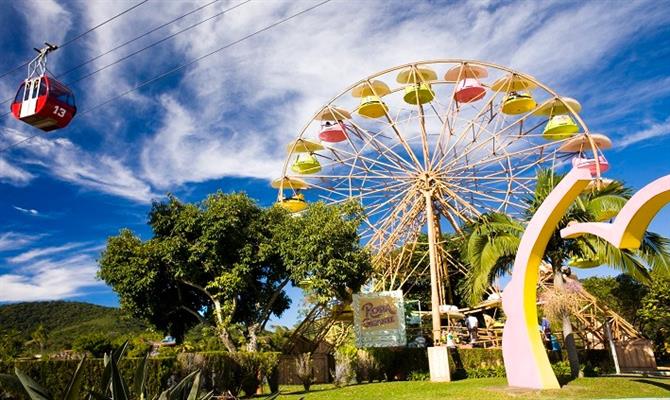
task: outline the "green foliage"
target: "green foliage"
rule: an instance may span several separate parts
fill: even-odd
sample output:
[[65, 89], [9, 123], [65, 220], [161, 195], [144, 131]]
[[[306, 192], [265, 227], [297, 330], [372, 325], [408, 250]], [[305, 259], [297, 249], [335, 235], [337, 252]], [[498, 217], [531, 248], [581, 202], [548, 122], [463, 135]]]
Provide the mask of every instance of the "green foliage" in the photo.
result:
[[[103, 331], [115, 343], [119, 343], [128, 338], [145, 334], [148, 325], [140, 320], [128, 317], [118, 309], [100, 306], [86, 303], [57, 301], [10, 304], [0, 306], [0, 326], [4, 332], [9, 331], [14, 331], [19, 335], [17, 340], [23, 343], [31, 341], [37, 346], [24, 349], [24, 353], [30, 351], [51, 353], [72, 348], [73, 342], [77, 337]], [[4, 334], [0, 332], [0, 360], [6, 352], [2, 350], [2, 338]], [[36, 332], [38, 337], [33, 337]]]
[[356, 376], [353, 366], [356, 355], [355, 348], [352, 346], [345, 346], [337, 350], [334, 357], [335, 361], [335, 370], [331, 372], [336, 387], [346, 386], [353, 382]]
[[430, 373], [425, 371], [412, 371], [408, 374], [407, 379], [409, 381], [429, 381], [430, 379]]
[[670, 277], [660, 273], [656, 273], [653, 277], [649, 290], [642, 300], [642, 307], [639, 309], [638, 314], [643, 324], [643, 332], [655, 342], [655, 354], [664, 361], [670, 360]]
[[[359, 287], [370, 269], [369, 257], [358, 243], [357, 229], [360, 222], [360, 210], [350, 205], [329, 207], [316, 203], [300, 218], [295, 218], [279, 207], [262, 209], [244, 193], [225, 194], [218, 192], [195, 204], [182, 203], [172, 195], [166, 201], [153, 203], [148, 222], [153, 231], [153, 238], [143, 241], [127, 228], [110, 238], [100, 260], [99, 276], [119, 294], [122, 307], [137, 317], [145, 318], [158, 328], [181, 339], [187, 330], [198, 324], [210, 324], [216, 326], [216, 334], [231, 352], [244, 343], [251, 350], [257, 350], [257, 338], [272, 315], [280, 316], [291, 304], [284, 289], [291, 280], [295, 285], [308, 279], [313, 283], [312, 290], [321, 296], [345, 295]], [[235, 327], [242, 327], [240, 341], [233, 343]], [[195, 349], [198, 343], [190, 343]]]
[[198, 324], [186, 333], [182, 347], [189, 352], [218, 351], [222, 351], [226, 349], [217, 337], [216, 332], [216, 328], [210, 325], [204, 324]]
[[641, 306], [642, 299], [648, 291], [647, 287], [626, 274], [621, 274], [616, 277], [593, 277], [581, 280], [583, 287], [605, 305], [638, 327], [640, 327], [639, 320], [637, 313]]
[[281, 222], [274, 225], [274, 243], [285, 265], [289, 268], [291, 279], [295, 285], [302, 284], [314, 295], [323, 299], [337, 298], [348, 299], [368, 278], [371, 271], [371, 262], [369, 253], [359, 245], [358, 229], [363, 219], [362, 207], [358, 204], [351, 202], [340, 205], [327, 205], [322, 202], [313, 203], [298, 219], [290, 216], [276, 206], [273, 212], [282, 214]]
[[497, 366], [491, 366], [475, 368], [469, 370], [467, 374], [468, 378], [485, 378], [504, 377], [506, 376], [505, 369], [501, 364]]
[[22, 350], [24, 341], [21, 334], [15, 329], [9, 329], [5, 330], [3, 329], [0, 333], [0, 361], [4, 361], [11, 360], [20, 355]]
[[86, 335], [80, 336], [75, 339], [73, 345], [74, 350], [84, 353], [89, 353], [96, 358], [101, 358], [104, 354], [112, 351], [115, 347], [110, 337], [103, 333], [91, 333]]
[[[146, 357], [139, 363], [134, 375], [135, 379], [133, 386], [128, 386], [121, 373], [118, 364], [124, 350], [118, 349], [105, 358], [105, 367], [101, 375], [101, 392], [91, 391], [88, 397], [99, 399], [118, 400], [145, 399], [147, 395], [145, 390], [146, 372]], [[175, 385], [161, 392], [158, 398], [173, 400], [186, 398], [188, 394], [188, 400], [205, 400], [211, 398], [211, 393], [199, 397], [200, 385], [200, 371], [194, 371]], [[58, 398], [51, 395], [48, 390], [19, 369], [15, 367], [15, 373], [21, 384], [31, 400], [52, 400]], [[63, 400], [75, 400], [83, 397], [82, 384], [84, 378], [83, 369], [84, 360], [82, 359], [75, 370], [62, 396]]]

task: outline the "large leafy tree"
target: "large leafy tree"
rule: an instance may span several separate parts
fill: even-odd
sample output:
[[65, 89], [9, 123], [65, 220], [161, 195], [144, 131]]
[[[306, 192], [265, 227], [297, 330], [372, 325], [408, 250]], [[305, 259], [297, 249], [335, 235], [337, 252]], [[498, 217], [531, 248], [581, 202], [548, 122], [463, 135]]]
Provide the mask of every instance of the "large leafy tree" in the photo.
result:
[[585, 290], [614, 311], [636, 326], [638, 330], [642, 330], [641, 322], [638, 315], [638, 311], [642, 304], [642, 300], [649, 290], [649, 288], [626, 274], [621, 274], [615, 277], [592, 277], [580, 280]]
[[670, 276], [665, 275], [658, 273], [652, 273], [652, 282], [648, 291], [642, 299], [642, 306], [637, 312], [643, 324], [643, 332], [656, 342], [656, 355], [666, 362], [670, 360]]
[[359, 209], [352, 205], [336, 206], [315, 205], [301, 217], [295, 218], [278, 207], [262, 209], [245, 194], [226, 194], [219, 192], [196, 204], [183, 203], [173, 196], [152, 205], [148, 221], [154, 235], [145, 242], [127, 228], [110, 238], [100, 260], [99, 276], [117, 292], [122, 306], [136, 316], [145, 318], [159, 328], [181, 338], [187, 329], [199, 323], [212, 324], [225, 347], [234, 352], [241, 345], [234, 340], [234, 333], [240, 328], [248, 350], [257, 350], [257, 337], [272, 315], [280, 316], [291, 304], [284, 289], [292, 281], [295, 285], [309, 277], [313, 283], [313, 289], [320, 297], [339, 296], [358, 289], [370, 271], [369, 256], [358, 244], [357, 228], [361, 217]]
[[[565, 281], [562, 269], [572, 259], [571, 265], [578, 267], [594, 267], [600, 265], [608, 265], [632, 276], [642, 282], [649, 282], [649, 269], [669, 270], [670, 262], [670, 241], [655, 233], [646, 232], [640, 250], [620, 250], [600, 238], [589, 236], [566, 240], [561, 238], [559, 231], [571, 222], [604, 221], [614, 217], [633, 193], [619, 182], [613, 182], [603, 187], [590, 189], [581, 194], [560, 220], [548, 243], [543, 260], [552, 269], [554, 286], [560, 290], [565, 290]], [[484, 291], [496, 278], [509, 273], [514, 261], [521, 237], [526, 225], [549, 194], [563, 177], [551, 171], [541, 169], [538, 173], [537, 183], [534, 195], [526, 200], [528, 207], [523, 219], [517, 220], [505, 214], [495, 213], [487, 214], [465, 227], [462, 255], [471, 268], [462, 290], [472, 304], [481, 300]], [[579, 371], [579, 363], [569, 315], [564, 315], [561, 322], [572, 373], [575, 377]]]

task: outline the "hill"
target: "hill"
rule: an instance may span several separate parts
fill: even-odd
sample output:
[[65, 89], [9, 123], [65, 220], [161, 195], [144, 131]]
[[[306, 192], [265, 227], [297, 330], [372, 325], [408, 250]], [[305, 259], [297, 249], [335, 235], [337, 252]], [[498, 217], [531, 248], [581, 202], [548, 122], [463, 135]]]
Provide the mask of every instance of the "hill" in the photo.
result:
[[40, 324], [44, 326], [48, 334], [48, 348], [57, 350], [69, 348], [76, 337], [94, 333], [103, 334], [111, 338], [132, 336], [146, 331], [149, 325], [140, 320], [126, 316], [119, 309], [80, 302], [54, 301], [32, 302], [0, 305], [0, 329], [4, 331], [17, 331], [25, 341], [31, 340], [31, 335]]

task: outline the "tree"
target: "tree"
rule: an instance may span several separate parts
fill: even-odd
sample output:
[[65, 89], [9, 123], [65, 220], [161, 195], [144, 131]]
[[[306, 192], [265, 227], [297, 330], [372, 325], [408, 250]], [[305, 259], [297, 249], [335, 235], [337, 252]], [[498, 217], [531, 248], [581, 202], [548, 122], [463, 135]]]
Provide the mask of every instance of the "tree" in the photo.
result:
[[639, 317], [643, 323], [643, 332], [655, 342], [656, 346], [656, 356], [665, 361], [670, 360], [670, 277], [659, 273], [654, 273], [649, 290], [642, 300], [642, 305], [638, 312]]
[[[670, 240], [650, 232], [646, 233], [640, 249], [634, 251], [617, 249], [602, 239], [590, 235], [574, 239], [562, 239], [559, 231], [571, 222], [603, 221], [614, 217], [630, 197], [632, 192], [617, 181], [606, 186], [586, 191], [581, 194], [560, 220], [547, 245], [543, 261], [552, 268], [554, 286], [559, 290], [565, 290], [563, 268], [571, 259], [574, 266], [593, 267], [604, 264], [624, 272], [643, 282], [649, 282], [649, 269], [667, 269], [670, 265]], [[548, 170], [540, 170], [534, 195], [526, 200], [528, 207], [521, 221], [500, 213], [486, 214], [465, 227], [462, 248], [462, 257], [470, 264], [471, 269], [462, 290], [472, 304], [480, 301], [484, 291], [496, 278], [510, 272], [525, 226], [549, 194], [560, 181], [563, 176]], [[573, 377], [579, 374], [579, 363], [569, 315], [565, 315], [561, 321], [565, 344]]]
[[32, 334], [31, 337], [34, 343], [36, 343], [39, 347], [41, 355], [43, 354], [48, 340], [48, 334], [46, 329], [43, 324], [39, 324], [38, 326]]
[[115, 347], [111, 338], [104, 333], [100, 332], [101, 333], [91, 333], [76, 337], [73, 342], [73, 349], [79, 352], [86, 353], [91, 353], [93, 357], [100, 358], [104, 356], [104, 354], [111, 352]]
[[648, 287], [639, 282], [627, 274], [621, 274], [615, 277], [591, 277], [581, 281], [584, 289], [589, 293], [597, 298], [601, 302], [638, 328], [638, 331], [642, 329], [638, 312], [642, 304], [642, 300], [648, 291]]
[[289, 306], [290, 301], [284, 290], [289, 282], [297, 283], [309, 278], [313, 283], [312, 290], [322, 296], [339, 296], [357, 289], [367, 278], [370, 269], [369, 256], [359, 247], [357, 229], [361, 219], [360, 208], [350, 205], [327, 207], [317, 202], [301, 217], [295, 218], [279, 207], [263, 209], [243, 193], [226, 194], [219, 192], [196, 204], [183, 203], [173, 196], [152, 205], [148, 221], [154, 236], [145, 242], [127, 229], [110, 238], [100, 260], [99, 276], [117, 292], [122, 307], [138, 317], [145, 318], [157, 327], [181, 339], [187, 329], [201, 323], [214, 325], [221, 341], [229, 351], [236, 351], [239, 344], [235, 339], [236, 326], [241, 329], [243, 339], [249, 351], [257, 350], [257, 338], [272, 315], [280, 316]]
[[5, 361], [13, 359], [20, 355], [22, 351], [24, 342], [22, 338], [20, 333], [16, 330], [12, 329], [13, 330], [0, 330], [0, 361]]

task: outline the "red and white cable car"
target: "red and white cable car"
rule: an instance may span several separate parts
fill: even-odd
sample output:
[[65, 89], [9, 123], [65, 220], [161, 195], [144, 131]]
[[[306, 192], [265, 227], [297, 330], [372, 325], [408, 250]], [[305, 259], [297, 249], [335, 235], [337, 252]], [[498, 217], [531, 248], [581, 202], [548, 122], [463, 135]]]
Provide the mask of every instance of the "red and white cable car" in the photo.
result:
[[41, 53], [29, 65], [29, 77], [20, 85], [15, 98], [11, 105], [11, 112], [18, 119], [44, 131], [50, 131], [66, 127], [77, 113], [74, 95], [69, 88], [52, 77], [47, 76], [46, 63], [46, 55], [58, 47], [48, 44], [43, 50], [37, 50]]

